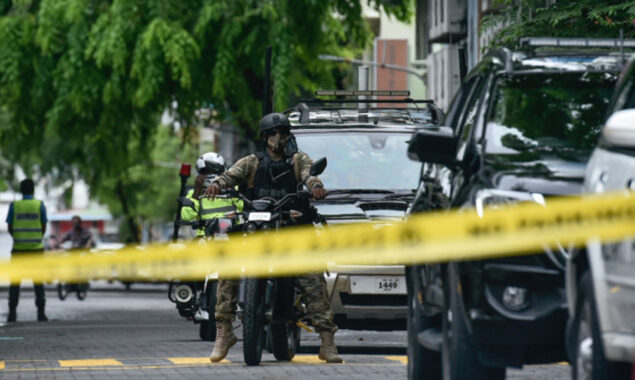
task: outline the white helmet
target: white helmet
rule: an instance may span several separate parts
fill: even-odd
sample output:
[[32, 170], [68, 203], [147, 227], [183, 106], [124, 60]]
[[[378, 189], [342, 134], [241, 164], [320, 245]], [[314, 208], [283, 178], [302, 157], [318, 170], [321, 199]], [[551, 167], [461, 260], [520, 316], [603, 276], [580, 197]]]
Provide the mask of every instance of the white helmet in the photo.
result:
[[216, 176], [223, 173], [225, 170], [225, 162], [224, 158], [220, 155], [214, 152], [205, 153], [198, 158], [196, 162], [196, 169], [199, 174], [207, 175], [204, 185], [206, 187], [208, 187]]

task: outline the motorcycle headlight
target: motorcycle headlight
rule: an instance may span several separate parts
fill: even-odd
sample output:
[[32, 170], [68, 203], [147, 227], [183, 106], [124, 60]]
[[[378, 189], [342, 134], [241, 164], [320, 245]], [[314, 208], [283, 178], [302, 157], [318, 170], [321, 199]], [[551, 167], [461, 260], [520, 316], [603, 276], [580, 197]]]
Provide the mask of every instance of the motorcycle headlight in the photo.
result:
[[[544, 196], [539, 193], [525, 192], [508, 190], [494, 189], [484, 189], [478, 191], [475, 198], [475, 207], [478, 215], [482, 218], [486, 208], [496, 208], [502, 205], [508, 205], [523, 202], [531, 202], [546, 206], [546, 202]], [[558, 243], [555, 249], [545, 246], [543, 248], [551, 261], [561, 270], [565, 270], [566, 261], [569, 256], [569, 250]]]

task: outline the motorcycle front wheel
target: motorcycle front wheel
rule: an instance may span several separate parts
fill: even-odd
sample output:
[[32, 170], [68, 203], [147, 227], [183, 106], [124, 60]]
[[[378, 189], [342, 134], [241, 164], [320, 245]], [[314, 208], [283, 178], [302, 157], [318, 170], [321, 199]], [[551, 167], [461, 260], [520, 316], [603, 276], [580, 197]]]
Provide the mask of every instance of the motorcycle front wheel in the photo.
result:
[[265, 280], [257, 279], [245, 279], [245, 295], [243, 315], [243, 355], [246, 364], [250, 366], [259, 365], [261, 360], [265, 337], [265, 318], [264, 314], [265, 302], [264, 298]]

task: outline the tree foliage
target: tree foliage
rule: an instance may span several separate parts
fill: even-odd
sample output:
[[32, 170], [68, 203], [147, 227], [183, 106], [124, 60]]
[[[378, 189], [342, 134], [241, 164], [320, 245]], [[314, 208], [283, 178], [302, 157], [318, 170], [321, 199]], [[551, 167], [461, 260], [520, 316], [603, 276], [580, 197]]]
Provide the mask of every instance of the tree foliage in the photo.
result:
[[410, 19], [413, 0], [389, 1], [367, 0], [0, 0], [0, 105], [4, 122], [0, 126], [0, 147], [2, 156], [22, 166], [28, 174], [41, 175], [54, 172], [60, 178], [82, 177], [95, 194], [102, 194], [109, 183], [119, 184], [126, 196], [137, 190], [130, 178], [136, 164], [149, 161], [148, 152], [156, 133], [160, 112], [176, 105], [175, 116], [183, 126], [193, 125], [195, 109], [212, 106], [221, 119], [231, 117], [239, 127], [248, 132], [254, 129], [260, 115], [265, 47], [273, 46], [273, 78], [276, 110], [284, 109], [292, 97], [320, 87], [333, 87], [338, 70], [316, 58], [321, 53], [350, 56], [372, 40], [371, 32], [361, 13], [362, 1], [402, 20]]
[[549, 6], [545, 6], [545, 0], [496, 0], [494, 4], [500, 6], [500, 11], [485, 17], [481, 26], [481, 31], [505, 25], [492, 41], [490, 47], [506, 46], [512, 48], [517, 47], [519, 39], [523, 37], [589, 37], [618, 38], [622, 28], [625, 38], [635, 38], [635, 2], [631, 1], [607, 0], [559, 0]]

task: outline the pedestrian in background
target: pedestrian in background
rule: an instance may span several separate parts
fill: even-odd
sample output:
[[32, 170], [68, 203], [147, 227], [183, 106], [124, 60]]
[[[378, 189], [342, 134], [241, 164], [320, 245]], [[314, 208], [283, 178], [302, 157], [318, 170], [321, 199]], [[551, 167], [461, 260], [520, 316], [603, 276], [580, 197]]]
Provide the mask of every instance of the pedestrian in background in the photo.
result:
[[76, 249], [93, 248], [95, 244], [90, 231], [82, 225], [82, 218], [78, 215], [73, 215], [72, 220], [73, 228], [64, 235], [60, 241], [58, 245], [62, 243], [68, 241], [72, 242], [71, 249]]
[[[12, 257], [27, 254], [43, 254], [43, 237], [46, 231], [46, 226], [47, 220], [46, 209], [43, 202], [34, 199], [34, 181], [28, 178], [20, 182], [20, 190], [23, 196], [23, 200], [15, 201], [10, 204], [6, 221], [8, 225], [8, 229], [13, 239]], [[11, 284], [9, 288], [9, 312], [7, 322], [15, 322], [17, 318], [16, 311], [19, 299], [20, 289], [20, 278], [16, 282]], [[37, 309], [37, 317], [38, 321], [47, 321], [48, 319], [45, 314], [45, 296], [43, 284], [34, 282], [35, 302]]]

